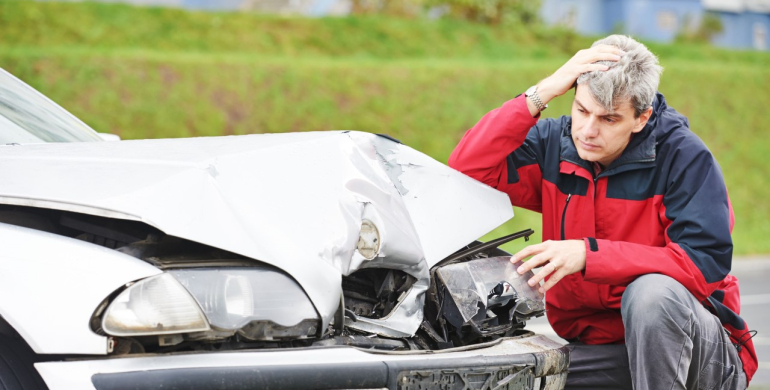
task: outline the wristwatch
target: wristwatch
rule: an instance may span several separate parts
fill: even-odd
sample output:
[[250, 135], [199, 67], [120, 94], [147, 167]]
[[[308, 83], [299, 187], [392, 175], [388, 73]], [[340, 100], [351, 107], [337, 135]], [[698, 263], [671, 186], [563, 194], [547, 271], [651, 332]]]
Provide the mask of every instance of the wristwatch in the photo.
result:
[[525, 91], [525, 96], [530, 98], [534, 104], [535, 104], [539, 111], [544, 111], [549, 106], [546, 104], [544, 104], [537, 93], [537, 85], [534, 85]]

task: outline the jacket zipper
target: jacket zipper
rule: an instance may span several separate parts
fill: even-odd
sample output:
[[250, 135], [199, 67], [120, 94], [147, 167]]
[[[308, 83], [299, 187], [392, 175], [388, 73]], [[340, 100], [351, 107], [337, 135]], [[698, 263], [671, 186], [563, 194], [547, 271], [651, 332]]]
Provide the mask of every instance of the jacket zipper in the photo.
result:
[[567, 209], [571, 198], [572, 194], [568, 194], [562, 216], [561, 225], [561, 240], [565, 240], [565, 226]]
[[[561, 225], [561, 241], [566, 239], [565, 229], [566, 215], [569, 203], [571, 199], [572, 194], [568, 194], [562, 216]], [[639, 163], [655, 161], [654, 157], [653, 159], [642, 159], [630, 161], [624, 163], [612, 168], [614, 169], [620, 166], [636, 163]], [[606, 174], [607, 170], [603, 170], [600, 174], [596, 175], [592, 175], [593, 177], [594, 188], [596, 191], [596, 184], [601, 177], [607, 176]], [[573, 164], [583, 168], [592, 172], [591, 167], [585, 167], [584, 165], [563, 157], [561, 157], [561, 160], [566, 161]]]

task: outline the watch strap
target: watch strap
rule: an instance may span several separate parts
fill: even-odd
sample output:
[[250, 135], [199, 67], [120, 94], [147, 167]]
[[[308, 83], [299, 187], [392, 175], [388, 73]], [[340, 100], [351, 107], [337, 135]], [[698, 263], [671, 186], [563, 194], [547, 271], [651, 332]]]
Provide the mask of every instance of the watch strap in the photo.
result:
[[544, 111], [547, 107], [547, 105], [543, 103], [538, 94], [537, 95], [537, 90], [536, 86], [533, 86], [525, 92], [525, 96], [530, 97], [533, 103], [535, 104], [539, 111]]

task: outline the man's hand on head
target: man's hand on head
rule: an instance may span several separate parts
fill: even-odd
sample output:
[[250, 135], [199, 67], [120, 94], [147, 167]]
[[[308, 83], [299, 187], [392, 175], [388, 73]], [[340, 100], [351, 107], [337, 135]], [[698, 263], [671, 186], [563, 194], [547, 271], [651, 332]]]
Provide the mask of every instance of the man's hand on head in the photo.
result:
[[586, 252], [584, 240], [575, 240], [553, 241], [550, 240], [539, 244], [531, 245], [523, 249], [512, 256], [511, 262], [515, 263], [528, 257], [533, 256], [529, 260], [523, 263], [517, 270], [519, 274], [525, 273], [537, 267], [543, 267], [540, 271], [531, 278], [527, 283], [531, 286], [535, 286], [548, 275], [552, 275], [540, 288], [540, 292], [545, 292], [566, 276], [584, 270], [586, 263]]
[[[537, 94], [544, 105], [554, 98], [562, 95], [572, 88], [576, 81], [581, 74], [593, 71], [607, 71], [609, 67], [602, 64], [595, 64], [599, 61], [619, 61], [621, 57], [625, 52], [615, 46], [607, 45], [598, 45], [598, 46], [578, 51], [575, 55], [553, 74], [538, 83]], [[536, 105], [528, 101], [528, 105], [533, 116], [540, 112]]]

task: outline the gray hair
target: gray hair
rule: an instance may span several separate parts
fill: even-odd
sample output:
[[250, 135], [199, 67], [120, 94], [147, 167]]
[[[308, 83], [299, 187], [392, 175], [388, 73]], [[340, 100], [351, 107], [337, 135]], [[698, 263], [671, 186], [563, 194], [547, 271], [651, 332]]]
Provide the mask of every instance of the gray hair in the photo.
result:
[[622, 35], [611, 35], [593, 43], [592, 47], [599, 45], [612, 45], [626, 52], [619, 61], [602, 61], [596, 62], [610, 67], [607, 71], [595, 71], [584, 73], [577, 78], [577, 85], [587, 84], [594, 99], [607, 111], [613, 111], [618, 103], [629, 100], [635, 111], [635, 116], [638, 117], [651, 106], [656, 93], [663, 68], [659, 65], [657, 57], [644, 45], [630, 37]]

